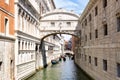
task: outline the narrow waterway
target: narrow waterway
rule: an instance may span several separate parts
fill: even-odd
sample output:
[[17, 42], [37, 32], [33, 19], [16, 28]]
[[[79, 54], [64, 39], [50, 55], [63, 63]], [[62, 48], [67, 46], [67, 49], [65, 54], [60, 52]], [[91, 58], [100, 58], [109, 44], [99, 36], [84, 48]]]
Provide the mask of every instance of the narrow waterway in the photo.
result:
[[54, 65], [50, 65], [46, 68], [37, 72], [36, 74], [32, 76], [28, 79], [26, 80], [93, 80], [91, 79], [85, 74], [84, 74], [82, 70], [80, 69], [75, 65], [73, 60], [69, 60], [67, 57], [67, 59], [64, 63], [64, 61], [59, 62], [59, 63]]

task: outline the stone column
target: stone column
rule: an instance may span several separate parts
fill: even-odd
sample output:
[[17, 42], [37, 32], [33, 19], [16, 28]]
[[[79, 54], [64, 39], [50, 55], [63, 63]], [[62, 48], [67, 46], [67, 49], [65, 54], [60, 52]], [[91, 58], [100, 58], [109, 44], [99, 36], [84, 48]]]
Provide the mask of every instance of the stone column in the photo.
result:
[[20, 12], [21, 10], [20, 15], [20, 22], [19, 20], [20, 24], [21, 25], [17, 25], [20, 26], [20, 30], [22, 30], [22, 23], [23, 25], [22, 21], [23, 19], [22, 18], [23, 10], [21, 8]]
[[28, 14], [24, 13], [24, 30], [22, 30], [26, 32], [26, 15]]

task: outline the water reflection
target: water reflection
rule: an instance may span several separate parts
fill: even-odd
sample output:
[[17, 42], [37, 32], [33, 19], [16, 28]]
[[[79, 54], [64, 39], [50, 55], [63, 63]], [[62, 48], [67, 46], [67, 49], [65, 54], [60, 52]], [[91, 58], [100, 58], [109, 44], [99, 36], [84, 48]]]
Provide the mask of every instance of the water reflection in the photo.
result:
[[82, 72], [84, 71], [82, 71], [74, 64], [73, 60], [71, 60], [67, 59], [64, 63], [64, 61], [59, 62], [59, 64], [54, 65], [50, 65], [50, 66], [44, 69], [39, 71], [34, 75], [28, 79], [26, 80], [93, 80], [91, 79]]

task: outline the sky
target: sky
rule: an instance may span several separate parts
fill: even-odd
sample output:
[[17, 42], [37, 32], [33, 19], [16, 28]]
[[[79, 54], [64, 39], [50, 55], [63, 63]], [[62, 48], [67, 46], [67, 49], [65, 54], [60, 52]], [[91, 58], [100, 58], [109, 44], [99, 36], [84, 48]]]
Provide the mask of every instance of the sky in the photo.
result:
[[62, 36], [64, 36], [64, 39], [67, 41], [69, 41], [72, 36], [70, 35], [63, 34]]
[[[80, 14], [82, 13], [86, 6], [89, 0], [54, 0], [56, 8], [63, 8], [67, 10], [71, 10], [69, 11], [73, 10], [75, 13]], [[71, 36], [72, 35], [63, 35], [65, 40], [68, 40], [66, 41], [70, 40]]]
[[79, 14], [81, 14], [83, 11], [89, 0], [54, 0], [56, 7], [57, 8], [64, 8], [68, 10], [75, 10], [73, 11]]

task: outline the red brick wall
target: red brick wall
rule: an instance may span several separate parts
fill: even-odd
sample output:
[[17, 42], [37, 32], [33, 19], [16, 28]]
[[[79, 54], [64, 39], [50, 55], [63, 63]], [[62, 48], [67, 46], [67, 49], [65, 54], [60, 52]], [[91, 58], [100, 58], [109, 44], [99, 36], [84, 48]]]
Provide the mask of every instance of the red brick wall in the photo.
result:
[[9, 4], [7, 4], [6, 5], [5, 0], [0, 0], [0, 7], [4, 9], [13, 14], [14, 14], [14, 0], [10, 0]]
[[4, 22], [5, 24], [4, 20], [5, 22], [5, 17], [7, 17], [9, 21], [9, 33], [10, 35], [14, 35], [14, 17], [12, 16], [7, 14], [8, 13], [12, 14], [13, 15], [14, 15], [14, 0], [10, 0], [9, 4], [7, 4], [3, 1], [5, 0], [0, 0], [0, 8], [4, 9], [4, 10], [8, 12], [6, 13], [4, 11], [0, 10], [0, 32], [3, 33], [4, 33], [5, 30], [4, 27], [5, 29]]

